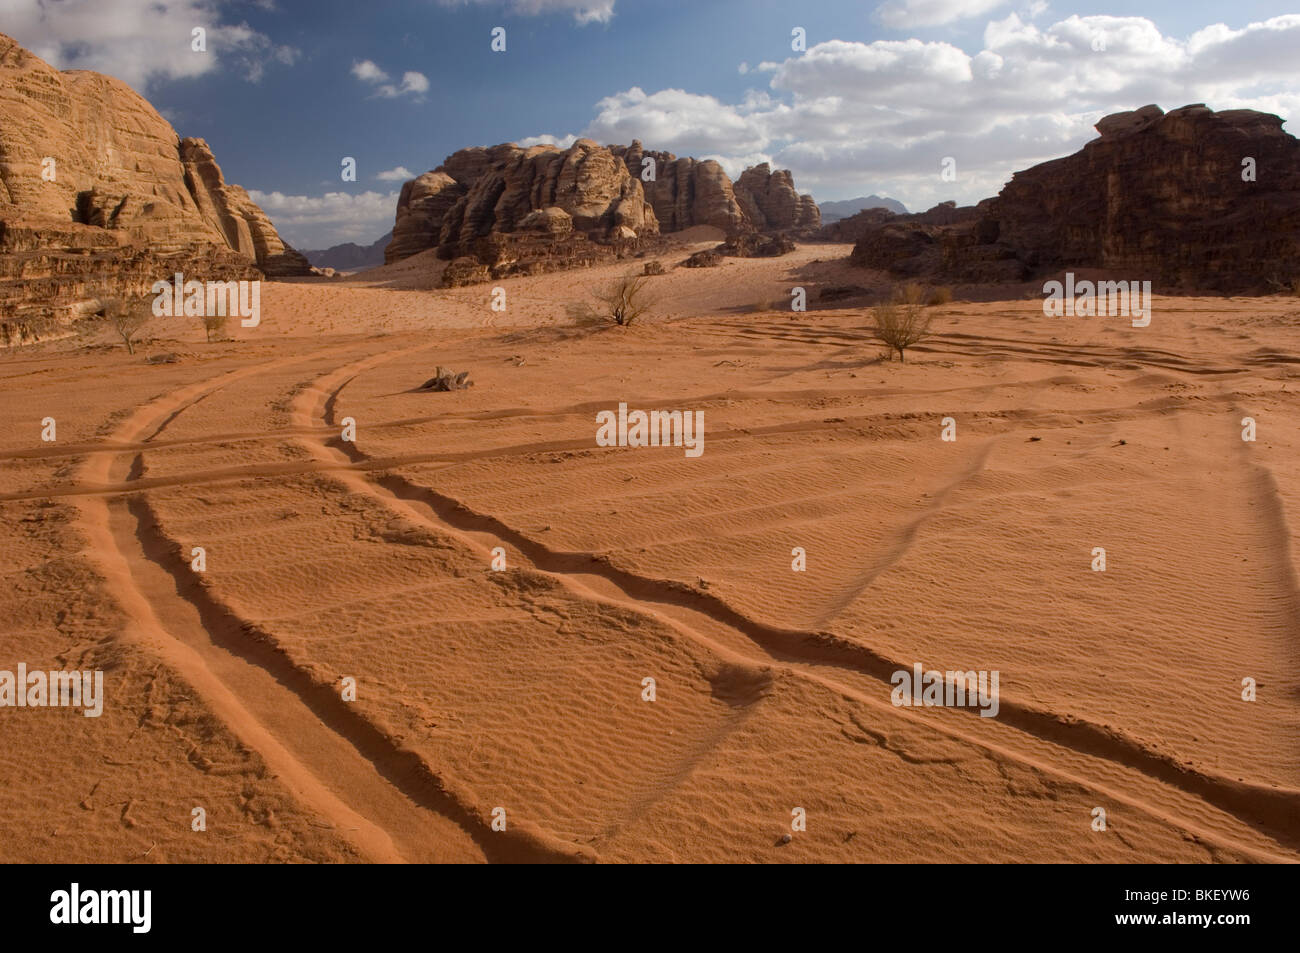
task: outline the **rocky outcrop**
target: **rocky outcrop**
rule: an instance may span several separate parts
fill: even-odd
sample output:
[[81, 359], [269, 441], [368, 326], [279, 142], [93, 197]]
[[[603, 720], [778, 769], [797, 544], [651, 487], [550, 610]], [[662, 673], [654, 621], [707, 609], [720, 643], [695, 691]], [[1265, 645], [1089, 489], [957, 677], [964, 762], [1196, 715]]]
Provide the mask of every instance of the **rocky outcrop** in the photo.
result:
[[873, 207], [858, 211], [844, 218], [825, 223], [813, 237], [820, 241], [843, 243], [857, 243], [873, 227], [892, 220], [899, 214], [890, 209], [882, 207]]
[[476, 240], [487, 234], [528, 232], [561, 238], [577, 231], [596, 242], [629, 241], [703, 225], [716, 227], [731, 235], [747, 232], [809, 233], [819, 225], [820, 214], [811, 196], [796, 193], [789, 171], [772, 172], [766, 164], [747, 170], [734, 187], [719, 163], [645, 150], [640, 142], [604, 147], [583, 138], [564, 151], [552, 146], [521, 147], [511, 144], [460, 150], [438, 167], [404, 184], [399, 199], [392, 240], [384, 254], [389, 264], [433, 247], [443, 258], [470, 256]]
[[744, 170], [734, 186], [734, 192], [750, 227], [763, 232], [791, 232], [810, 233], [821, 226], [820, 210], [811, 195], [800, 195], [795, 190], [790, 170], [772, 171], [766, 162]]
[[269, 219], [242, 187], [225, 183], [223, 176], [206, 142], [196, 138], [186, 138], [180, 142], [180, 156], [184, 172], [185, 184], [204, 220], [224, 238], [226, 245], [245, 257], [253, 259], [259, 269], [270, 278], [307, 274], [310, 267], [305, 257], [282, 241]]
[[866, 230], [854, 251], [854, 262], [907, 274], [935, 274], [959, 281], [1016, 280], [1077, 268], [1105, 269], [1119, 280], [1151, 280], [1156, 289], [1192, 289], [1242, 293], [1269, 291], [1300, 276], [1300, 142], [1282, 130], [1280, 117], [1251, 110], [1213, 111], [1197, 103], [1164, 113], [1157, 105], [1106, 117], [1095, 125], [1100, 135], [1077, 153], [1017, 173], [998, 196], [968, 210], [949, 210], [950, 221], [920, 221], [901, 215]]
[[[734, 192], [732, 184], [720, 164], [713, 160], [698, 160], [688, 157], [679, 158], [671, 153], [645, 150], [639, 140], [634, 140], [630, 146], [611, 146], [609, 150], [622, 159], [632, 175], [641, 180], [662, 232], [675, 232], [698, 225], [706, 225], [721, 228], [729, 234], [746, 228], [744, 212]], [[644, 178], [645, 174], [654, 176], [648, 182]]]
[[0, 34], [0, 312], [28, 320], [67, 318], [97, 308], [99, 298], [147, 291], [152, 281], [182, 271], [203, 279], [308, 273], [307, 260], [283, 243], [268, 219], [243, 189], [225, 182], [208, 146], [200, 139], [182, 139], [149, 103], [120, 81], [86, 70], [59, 72], [6, 36]]
[[796, 247], [793, 241], [783, 235], [751, 232], [739, 232], [726, 242], [714, 247], [714, 251], [725, 256], [746, 258], [769, 257], [778, 257], [794, 251]]
[[618, 157], [591, 140], [581, 139], [564, 151], [548, 144], [525, 149], [512, 144], [463, 150], [449, 157], [442, 166], [404, 184], [399, 200], [392, 241], [384, 253], [390, 263], [432, 247], [439, 248], [439, 257], [450, 258], [472, 254], [476, 240], [489, 234], [556, 229], [555, 235], [577, 231], [596, 240], [658, 234], [658, 222], [641, 186]]
[[717, 161], [677, 157], [671, 153], [646, 150], [638, 139], [628, 147], [610, 146], [611, 151], [623, 158], [631, 174], [640, 178], [652, 169], [654, 179], [642, 182], [663, 232], [679, 231], [697, 225], [708, 225], [721, 228], [730, 234], [746, 231], [775, 232], [808, 232], [820, 226], [820, 211], [811, 195], [799, 195], [794, 188], [792, 174], [787, 170], [772, 171], [767, 162], [747, 169], [733, 185]]

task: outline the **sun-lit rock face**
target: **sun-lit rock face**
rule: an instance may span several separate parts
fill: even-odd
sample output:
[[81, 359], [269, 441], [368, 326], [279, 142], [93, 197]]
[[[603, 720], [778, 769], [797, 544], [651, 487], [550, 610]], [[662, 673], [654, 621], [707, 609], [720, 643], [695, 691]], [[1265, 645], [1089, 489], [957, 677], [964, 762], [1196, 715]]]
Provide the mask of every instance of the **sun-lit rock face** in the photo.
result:
[[[386, 262], [394, 262], [434, 247], [444, 258], [470, 255], [476, 240], [490, 234], [535, 231], [544, 210], [557, 238], [574, 230], [593, 239], [644, 237], [708, 224], [729, 233], [784, 231], [809, 232], [820, 225], [820, 214], [811, 196], [796, 194], [789, 171], [773, 171], [765, 164], [746, 170], [734, 186], [717, 161], [678, 158], [670, 153], [646, 151], [639, 142], [604, 147], [582, 138], [566, 149], [545, 145], [525, 148], [512, 144], [470, 148], [453, 153], [440, 167], [407, 182], [400, 193], [392, 241], [386, 249]], [[554, 211], [569, 217], [564, 224]], [[642, 176], [651, 167], [654, 176]]]
[[119, 80], [87, 70], [59, 71], [0, 33], [0, 305], [10, 316], [65, 317], [96, 308], [98, 298], [146, 292], [153, 281], [179, 269], [201, 279], [308, 273], [307, 261], [282, 241], [266, 216], [241, 187], [227, 184], [203, 139], [182, 139], [145, 99]]

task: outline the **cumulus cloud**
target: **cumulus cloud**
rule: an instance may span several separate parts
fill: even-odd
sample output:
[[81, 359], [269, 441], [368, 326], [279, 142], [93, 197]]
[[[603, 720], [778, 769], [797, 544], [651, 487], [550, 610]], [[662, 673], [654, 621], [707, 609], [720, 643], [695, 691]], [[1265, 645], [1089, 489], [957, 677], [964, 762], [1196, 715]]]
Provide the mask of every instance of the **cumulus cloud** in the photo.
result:
[[578, 24], [607, 23], [612, 19], [616, 0], [440, 0], [446, 6], [456, 6], [470, 3], [496, 7], [513, 14], [533, 16], [552, 13], [570, 13]]
[[404, 167], [400, 165], [392, 169], [383, 171], [374, 176], [377, 180], [391, 182], [393, 181], [404, 182], [415, 177], [413, 173]]
[[353, 64], [350, 71], [354, 77], [375, 87], [374, 95], [384, 98], [395, 98], [405, 95], [410, 95], [417, 100], [422, 99], [424, 93], [428, 91], [430, 85], [426, 75], [416, 71], [405, 71], [399, 84], [389, 83], [390, 75], [371, 60], [361, 60]]
[[429, 89], [429, 81], [425, 75], [416, 71], [405, 71], [400, 84], [384, 84], [379, 86], [376, 91], [377, 95], [386, 98], [394, 98], [404, 95], [411, 95], [418, 99]]
[[318, 249], [349, 241], [367, 245], [392, 228], [398, 192], [381, 193], [373, 191], [358, 193], [329, 192], [322, 195], [286, 195], [277, 191], [267, 193], [249, 189], [249, 195], [270, 217], [278, 232], [293, 246], [300, 249]]
[[[218, 0], [61, 0], [57, 4], [38, 0], [4, 0], [3, 30], [37, 55], [60, 69], [81, 68], [99, 71], [115, 77], [143, 92], [156, 81], [196, 77], [218, 69], [230, 70], [253, 83], [261, 79], [268, 64], [292, 65], [301, 55], [295, 47], [277, 44], [245, 23], [222, 23]], [[191, 48], [192, 30], [198, 26], [206, 30], [206, 53]]]
[[[1104, 115], [1156, 102], [1167, 109], [1202, 101], [1214, 108], [1257, 108], [1287, 117], [1300, 115], [1300, 93], [1294, 85], [1294, 50], [1300, 49], [1300, 15], [1281, 16], [1233, 29], [1221, 24], [1209, 25], [1185, 39], [1164, 35], [1152, 21], [1140, 17], [1072, 16], [1042, 27], [1013, 14], [987, 24], [980, 48], [969, 51], [944, 41], [882, 40], [869, 43], [829, 40], [781, 62], [760, 65], [771, 75], [766, 89], [751, 90], [737, 103], [672, 88], [650, 93], [636, 86], [601, 100], [582, 135], [604, 142], [626, 143], [637, 137], [649, 148], [718, 159], [729, 171], [755, 158], [793, 169], [797, 185], [827, 199], [874, 192], [899, 198], [912, 208], [948, 199], [969, 203], [996, 193], [1014, 171], [1076, 150], [1096, 134], [1091, 126]], [[946, 156], [956, 160], [957, 182], [944, 182], [938, 173]]]
[[389, 78], [388, 74], [372, 61], [363, 60], [354, 63], [351, 69], [352, 75], [365, 82], [386, 82]]
[[888, 28], [906, 29], [937, 26], [986, 14], [1006, 4], [1009, 0], [891, 0], [876, 8], [875, 17]]
[[688, 147], [696, 154], [713, 152], [728, 153], [754, 151], [762, 148], [767, 138], [758, 122], [746, 114], [746, 107], [725, 104], [712, 96], [689, 93], [680, 89], [666, 89], [649, 95], [637, 86], [603, 99], [596, 104], [597, 116], [583, 134], [600, 142], [629, 142], [636, 137], [654, 148], [677, 152]]
[[578, 136], [570, 135], [558, 138], [548, 134], [523, 138], [516, 143], [526, 149], [536, 145], [552, 145], [566, 150], [577, 140]]

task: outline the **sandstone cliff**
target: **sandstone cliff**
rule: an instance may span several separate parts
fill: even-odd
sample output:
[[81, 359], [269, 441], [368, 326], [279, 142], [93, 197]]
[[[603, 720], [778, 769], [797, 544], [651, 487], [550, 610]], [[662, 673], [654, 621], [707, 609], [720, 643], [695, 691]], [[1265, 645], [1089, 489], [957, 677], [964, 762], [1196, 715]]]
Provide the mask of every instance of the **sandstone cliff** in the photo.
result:
[[22, 322], [94, 312], [101, 297], [145, 293], [153, 281], [181, 270], [201, 279], [308, 273], [307, 261], [282, 241], [268, 219], [242, 188], [225, 183], [210, 150], [201, 139], [182, 139], [149, 103], [120, 81], [91, 71], [58, 71], [0, 33], [0, 315]]
[[[747, 169], [734, 186], [718, 163], [645, 150], [640, 142], [604, 147], [583, 138], [564, 150], [551, 146], [521, 147], [509, 144], [460, 150], [435, 169], [405, 183], [399, 197], [392, 240], [385, 252], [385, 262], [394, 262], [430, 248], [438, 248], [442, 257], [472, 256], [475, 241], [487, 235], [536, 230], [538, 212], [546, 212], [544, 232], [563, 236], [573, 230], [599, 242], [645, 237], [708, 224], [733, 235], [743, 232], [787, 232], [804, 235], [819, 227], [820, 214], [811, 196], [797, 194], [789, 171], [772, 172], [766, 164]], [[654, 160], [654, 179], [642, 180], [646, 158]]]
[[645, 150], [638, 139], [628, 147], [613, 145], [609, 149], [623, 160], [631, 175], [641, 180], [647, 157], [654, 161], [654, 180], [642, 183], [663, 232], [675, 232], [698, 225], [714, 226], [730, 233], [744, 229], [744, 212], [734, 192], [731, 182], [717, 161], [675, 157], [672, 153]]
[[785, 231], [810, 232], [821, 225], [820, 211], [812, 196], [798, 194], [794, 187], [792, 173], [788, 170], [772, 171], [766, 162], [744, 170], [733, 187], [750, 226], [760, 231]]
[[392, 241], [386, 250], [385, 261], [392, 262], [435, 246], [443, 258], [472, 255], [476, 240], [490, 234], [515, 232], [535, 211], [548, 210], [550, 229], [575, 230], [595, 239], [616, 239], [658, 234], [658, 222], [637, 178], [630, 175], [624, 163], [594, 142], [583, 138], [564, 150], [544, 145], [527, 149], [511, 144], [461, 150], [436, 169], [404, 184], [399, 199]]
[[997, 197], [947, 216], [898, 216], [866, 228], [852, 255], [855, 263], [915, 275], [932, 275], [958, 281], [1017, 280], [1075, 268], [1104, 268], [1120, 280], [1151, 280], [1156, 288], [1265, 293], [1300, 277], [1300, 141], [1283, 131], [1280, 117], [1251, 110], [1213, 111], [1198, 103], [1165, 113], [1156, 105], [1108, 116], [1095, 124], [1100, 136], [1072, 155], [1017, 173]]

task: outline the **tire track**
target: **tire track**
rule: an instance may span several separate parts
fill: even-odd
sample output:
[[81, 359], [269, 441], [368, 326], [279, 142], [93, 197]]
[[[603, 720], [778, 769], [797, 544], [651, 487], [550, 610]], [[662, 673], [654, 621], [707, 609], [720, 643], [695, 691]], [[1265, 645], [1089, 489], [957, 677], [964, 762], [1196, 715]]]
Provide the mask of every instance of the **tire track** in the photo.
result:
[[[474, 510], [458, 500], [389, 472], [367, 481], [360, 470], [345, 470], [338, 474], [351, 491], [372, 497], [402, 516], [486, 553], [493, 539], [509, 543], [539, 571], [551, 576], [577, 595], [652, 616], [730, 662], [751, 668], [777, 662], [857, 701], [880, 707], [874, 700], [820, 674], [821, 668], [856, 673], [889, 685], [891, 673], [909, 667], [838, 635], [775, 627], [747, 617], [715, 595], [674, 581], [636, 574], [592, 553], [555, 551], [492, 516]], [[1179, 791], [1233, 817], [1290, 850], [1300, 850], [1300, 791], [1264, 787], [1196, 771], [1116, 730], [1037, 709], [1003, 697], [998, 721], [1045, 744], [1132, 771], [1159, 785]], [[390, 358], [380, 355], [325, 376], [296, 396], [293, 406], [294, 423], [301, 428], [321, 419], [332, 423], [339, 392], [358, 375]], [[1099, 785], [1088, 772], [1063, 770], [1056, 762], [1031, 757], [952, 726], [952, 718], [937, 730], [1097, 790]], [[1186, 830], [1194, 829], [1185, 819], [1167, 814], [1158, 806], [1164, 798], [1135, 799], [1111, 787], [1107, 795]], [[355, 463], [367, 458], [356, 446], [338, 441], [303, 444], [319, 461], [343, 456]], [[739, 634], [761, 657], [735, 649], [735, 642], [703, 633], [720, 628]], [[699, 627], [681, 621], [682, 613], [707, 620]], [[1276, 861], [1277, 857], [1234, 843], [1234, 847]], [[950, 714], [968, 721], [977, 714], [954, 708]], [[1222, 839], [1202, 827], [1196, 833], [1210, 842]]]
[[[155, 512], [143, 496], [114, 502], [92, 495], [78, 502], [81, 528], [91, 542], [90, 557], [109, 582], [111, 591], [129, 617], [128, 634], [150, 648], [195, 688], [242, 742], [257, 751], [294, 797], [334, 826], [364, 857], [381, 862], [487, 859], [520, 862], [582, 859], [580, 850], [555, 848], [546, 837], [517, 824], [509, 836], [492, 834], [487, 821], [457, 803], [415, 753], [395, 745], [324, 685], [317, 684], [228, 609], [215, 601], [188, 569], [176, 544], [159, 532]], [[185, 409], [243, 378], [322, 357], [333, 350], [264, 363], [185, 386], [136, 410], [113, 431], [118, 442], [133, 443], [149, 430], [156, 436]], [[81, 466], [82, 478], [105, 480], [115, 465], [115, 455], [96, 455]], [[143, 472], [143, 457], [137, 454], [129, 470]], [[144, 558], [132, 560], [127, 554], [138, 547]], [[346, 781], [346, 794], [337, 790], [336, 779]]]

